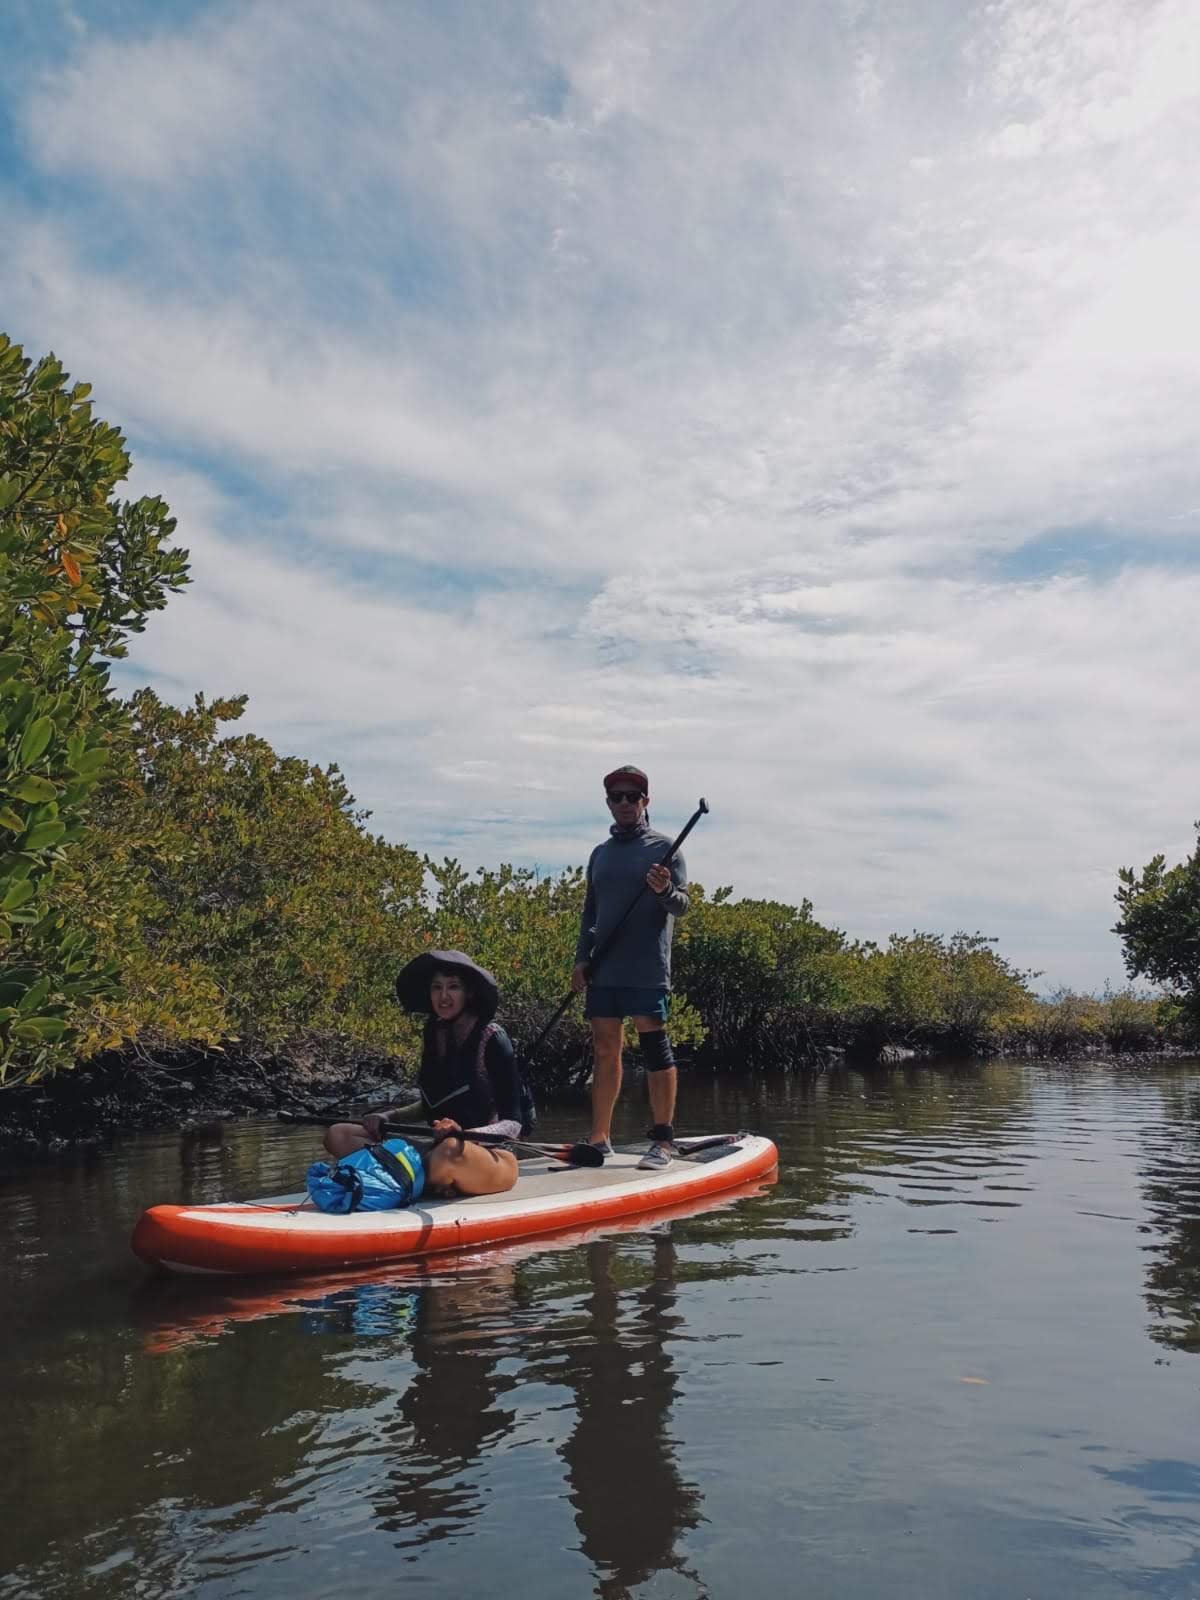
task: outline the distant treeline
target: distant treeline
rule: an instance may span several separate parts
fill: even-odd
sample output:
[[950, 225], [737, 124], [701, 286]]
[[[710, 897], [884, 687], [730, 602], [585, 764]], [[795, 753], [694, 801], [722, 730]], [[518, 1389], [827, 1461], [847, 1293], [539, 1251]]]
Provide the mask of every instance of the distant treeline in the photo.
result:
[[[125, 702], [112, 693], [105, 664], [187, 580], [187, 554], [169, 544], [175, 526], [161, 500], [122, 503], [112, 496], [129, 465], [120, 433], [92, 418], [85, 384], [73, 387], [53, 357], [35, 365], [0, 335], [0, 944], [0, 1082], [25, 1082], [98, 1055], [149, 1058], [193, 1049], [298, 1060], [412, 1057], [417, 1031], [391, 998], [397, 968], [422, 948], [464, 948], [499, 976], [505, 1017], [518, 1039], [530, 1040], [567, 986], [584, 889], [578, 868], [548, 878], [513, 866], [470, 872], [451, 859], [436, 863], [371, 833], [337, 769], [279, 756], [263, 739], [223, 727], [241, 716], [245, 698], [203, 699], [180, 711], [145, 690]], [[875, 1060], [888, 1045], [930, 1052], [1145, 1050], [1197, 1036], [1199, 974], [1188, 980], [1189, 893], [1200, 907], [1200, 869], [1164, 869], [1161, 858], [1119, 890], [1131, 968], [1169, 986], [1165, 1001], [1120, 993], [1035, 999], [1030, 975], [1011, 966], [981, 934], [893, 936], [885, 946], [856, 942], [812, 919], [811, 905], [735, 899], [731, 889], [693, 888], [693, 908], [677, 929], [672, 1031], [683, 1055], [712, 1066], [754, 1068], [822, 1063], [834, 1052]], [[587, 1072], [587, 1033], [576, 1011], [555, 1033], [538, 1073], [543, 1089], [575, 1081]]]

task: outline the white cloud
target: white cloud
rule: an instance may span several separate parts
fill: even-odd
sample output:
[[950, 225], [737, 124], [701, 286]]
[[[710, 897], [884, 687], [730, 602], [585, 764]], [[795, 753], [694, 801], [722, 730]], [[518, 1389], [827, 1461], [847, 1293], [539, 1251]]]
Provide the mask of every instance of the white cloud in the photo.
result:
[[222, 52], [197, 50], [192, 40], [162, 34], [157, 40], [137, 45], [99, 40], [88, 52], [83, 65], [57, 73], [30, 105], [29, 129], [45, 168], [60, 172], [90, 171], [101, 178], [140, 182], [184, 181], [205, 174], [214, 158], [264, 134], [270, 108], [264, 101], [263, 60], [240, 60]]
[[[288, 750], [339, 761], [389, 834], [479, 860], [579, 861], [598, 829], [597, 772], [625, 758], [648, 767], [663, 821], [685, 816], [704, 787], [715, 808], [692, 853], [698, 875], [750, 892], [814, 898], [818, 915], [872, 937], [894, 928], [983, 926], [1016, 958], [1078, 983], [1119, 976], [1110, 902], [1116, 864], [1188, 848], [1199, 766], [1188, 745], [1200, 574], [1162, 554], [1195, 555], [1200, 401], [1200, 203], [1189, 173], [1200, 115], [1189, 89], [1197, 32], [1179, 0], [1024, 0], [902, 14], [766, 3], [748, 17], [699, 0], [682, 13], [616, 3], [505, 14], [461, 3], [428, 13], [354, 0], [330, 27], [326, 7], [301, 0], [212, 10], [119, 43], [92, 30], [17, 109], [46, 204], [15, 198], [1, 254], [15, 328], [95, 382], [102, 409], [131, 428], [142, 486], [166, 493], [196, 554], [196, 583], [138, 645], [137, 663], [173, 692], [249, 690], [252, 722]], [[1158, 562], [1020, 581], [1020, 550], [1050, 529], [1090, 525], [1153, 537]]]

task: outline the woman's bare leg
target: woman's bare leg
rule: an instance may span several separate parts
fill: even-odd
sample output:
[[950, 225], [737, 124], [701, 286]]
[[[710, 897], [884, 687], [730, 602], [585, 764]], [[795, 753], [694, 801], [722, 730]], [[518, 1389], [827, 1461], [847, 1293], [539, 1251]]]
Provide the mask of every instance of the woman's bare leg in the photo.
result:
[[500, 1193], [512, 1188], [518, 1176], [516, 1157], [509, 1151], [487, 1147], [468, 1140], [461, 1142], [451, 1135], [436, 1145], [425, 1157], [428, 1190], [437, 1193], [448, 1191], [465, 1196]]
[[363, 1149], [369, 1141], [365, 1130], [361, 1123], [337, 1123], [327, 1129], [324, 1138], [324, 1149], [337, 1160]]

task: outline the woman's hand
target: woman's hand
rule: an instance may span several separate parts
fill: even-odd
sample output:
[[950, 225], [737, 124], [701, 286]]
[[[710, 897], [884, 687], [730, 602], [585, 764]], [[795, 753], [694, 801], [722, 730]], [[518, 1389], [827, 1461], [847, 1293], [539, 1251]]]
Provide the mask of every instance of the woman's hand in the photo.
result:
[[368, 1143], [374, 1144], [383, 1142], [386, 1136], [386, 1116], [382, 1113], [370, 1113], [359, 1119], [366, 1136]]
[[576, 964], [573, 969], [570, 982], [572, 991], [576, 993], [581, 993], [586, 989], [588, 982], [588, 962], [581, 962]]
[[443, 1140], [454, 1135], [462, 1133], [461, 1125], [452, 1119], [436, 1119], [432, 1126], [435, 1142], [439, 1143]]

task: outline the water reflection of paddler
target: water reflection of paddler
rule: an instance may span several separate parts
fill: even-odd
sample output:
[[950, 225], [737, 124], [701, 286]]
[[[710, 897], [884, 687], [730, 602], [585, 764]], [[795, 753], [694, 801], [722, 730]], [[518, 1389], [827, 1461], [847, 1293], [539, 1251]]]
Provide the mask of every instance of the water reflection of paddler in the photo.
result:
[[[508, 1138], [518, 1138], [522, 1127], [521, 1082], [512, 1043], [495, 1019], [499, 996], [496, 978], [459, 951], [430, 951], [409, 962], [396, 979], [397, 999], [406, 1010], [426, 1015], [419, 1080], [422, 1108], [437, 1142], [423, 1157], [423, 1191], [443, 1195], [485, 1195], [509, 1190], [517, 1179], [517, 1163], [511, 1152], [454, 1138], [457, 1133], [482, 1131]], [[386, 1140], [386, 1121], [398, 1113], [394, 1110], [366, 1115], [360, 1122], [336, 1124], [327, 1130], [324, 1147], [339, 1160], [371, 1144], [404, 1145], [402, 1156], [411, 1161], [411, 1149], [402, 1141]]]
[[669, 1234], [652, 1236], [649, 1280], [639, 1288], [628, 1287], [629, 1271], [638, 1264], [627, 1244], [603, 1238], [585, 1249], [591, 1288], [583, 1304], [588, 1316], [564, 1347], [556, 1350], [544, 1377], [573, 1390], [578, 1420], [563, 1449], [582, 1550], [594, 1567], [598, 1595], [616, 1600], [658, 1573], [687, 1570], [674, 1547], [680, 1534], [699, 1525], [702, 1499], [696, 1487], [681, 1479], [668, 1429], [677, 1379], [667, 1344], [681, 1318], [676, 1308], [676, 1254]]
[[509, 1348], [499, 1342], [499, 1334], [510, 1335], [517, 1291], [516, 1269], [512, 1263], [500, 1263], [427, 1283], [417, 1292], [409, 1332], [416, 1371], [397, 1404], [397, 1421], [382, 1424], [381, 1435], [392, 1440], [402, 1433], [404, 1443], [373, 1499], [380, 1528], [399, 1536], [398, 1545], [430, 1543], [459, 1531], [485, 1510], [486, 1498], [476, 1476], [492, 1450], [511, 1434], [516, 1410], [499, 1405], [502, 1393], [516, 1389], [516, 1379], [504, 1371]]

